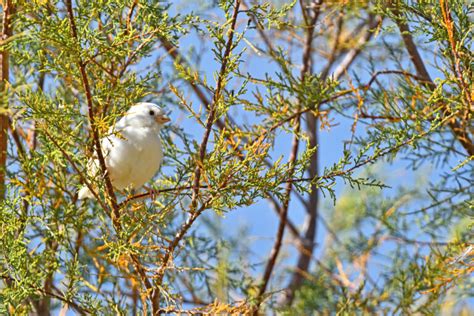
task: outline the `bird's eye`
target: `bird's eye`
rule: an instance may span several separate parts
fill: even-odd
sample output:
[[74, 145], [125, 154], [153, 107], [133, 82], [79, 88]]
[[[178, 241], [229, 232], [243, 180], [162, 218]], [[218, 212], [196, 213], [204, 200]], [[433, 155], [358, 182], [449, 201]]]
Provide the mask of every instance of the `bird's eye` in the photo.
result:
[[155, 116], [155, 112], [152, 110], [150, 110], [149, 113], [149, 115], [153, 116], [154, 114]]

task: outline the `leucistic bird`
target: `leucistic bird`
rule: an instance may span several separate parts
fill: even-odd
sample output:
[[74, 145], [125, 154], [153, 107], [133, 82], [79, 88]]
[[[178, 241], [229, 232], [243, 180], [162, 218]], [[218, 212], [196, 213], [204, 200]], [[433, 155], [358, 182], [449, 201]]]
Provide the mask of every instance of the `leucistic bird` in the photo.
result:
[[[165, 123], [171, 121], [165, 114], [162, 108], [153, 103], [142, 102], [133, 105], [119, 121], [111, 129], [109, 135], [101, 139], [101, 146], [108, 174], [114, 188], [118, 190], [131, 189], [137, 189], [141, 187], [155, 175], [161, 165], [163, 157], [163, 152], [161, 140], [158, 133]], [[101, 169], [97, 156], [89, 160], [87, 167], [88, 176], [95, 177], [100, 181], [101, 177], [97, 177]], [[87, 186], [83, 186], [78, 193], [78, 199], [92, 198], [94, 196]]]

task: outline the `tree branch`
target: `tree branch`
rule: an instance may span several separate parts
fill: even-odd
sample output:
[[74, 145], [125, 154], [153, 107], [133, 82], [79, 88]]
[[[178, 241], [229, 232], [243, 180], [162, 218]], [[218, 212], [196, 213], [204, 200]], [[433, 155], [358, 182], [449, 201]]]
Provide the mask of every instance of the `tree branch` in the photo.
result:
[[[119, 222], [120, 215], [116, 197], [114, 191], [110, 178], [108, 174], [104, 157], [101, 146], [100, 137], [95, 118], [93, 99], [86, 70], [86, 65], [80, 57], [78, 57], [78, 66], [81, 74], [83, 87], [86, 95], [88, 110], [88, 115], [92, 131], [93, 141], [96, 153], [98, 158], [101, 171], [104, 176], [107, 196], [112, 208], [112, 220], [115, 227], [120, 229], [120, 220]], [[80, 47], [80, 44], [77, 32], [71, 0], [66, 0], [66, 5], [72, 37]]]
[[[275, 242], [271, 252], [270, 257], [265, 268], [263, 279], [256, 298], [256, 307], [253, 314], [254, 316], [258, 316], [258, 311], [260, 306], [263, 301], [265, 293], [279, 254], [282, 244], [288, 213], [290, 198], [291, 200], [292, 183], [287, 183], [285, 191], [285, 199], [283, 203], [280, 222], [278, 228]], [[289, 162], [290, 168], [289, 173], [290, 177], [294, 174], [295, 168], [295, 163], [297, 156], [299, 144], [300, 117], [297, 117], [295, 122], [294, 135], [292, 145], [291, 154], [289, 158]]]
[[[70, 156], [60, 145], [52, 136], [47, 130], [45, 127], [42, 131], [47, 138], [52, 142], [54, 146], [58, 148], [61, 153], [66, 159], [71, 166], [78, 175], [80, 177], [81, 181], [90, 191], [104, 210], [107, 212], [108, 210], [107, 206], [100, 198], [100, 197], [93, 187], [91, 183], [90, 183], [85, 175], [79, 168], [74, 161]], [[107, 214], [110, 216], [110, 213]]]
[[338, 17], [338, 19], [336, 23], [336, 31], [334, 43], [326, 65], [321, 72], [321, 80], [324, 81], [326, 80], [330, 70], [337, 58], [341, 53], [339, 50], [341, 35], [343, 27], [344, 20], [344, 16], [342, 11]]
[[334, 71], [332, 76], [334, 80], [338, 80], [349, 68], [357, 57], [362, 51], [366, 44], [369, 42], [377, 28], [382, 22], [382, 18], [377, 18], [373, 15], [369, 15], [368, 21], [368, 25], [363, 35], [360, 39], [356, 47], [352, 48], [345, 56], [344, 58]]
[[[418, 75], [426, 82], [430, 90], [434, 90], [436, 86], [432, 80], [419, 53], [416, 45], [410, 32], [410, 30], [405, 18], [398, 8], [396, 3], [391, 3], [391, 8], [395, 16], [395, 21], [399, 29], [405, 46]], [[465, 149], [469, 156], [474, 156], [474, 144], [470, 138], [469, 132], [463, 128], [456, 118], [452, 118], [448, 123], [456, 138]], [[446, 106], [446, 116], [450, 116], [451, 110]]]
[[[32, 284], [26, 284], [22, 281], [21, 284], [29, 286], [36, 291], [37, 291], [43, 295], [56, 299], [62, 302], [66, 303], [75, 309], [80, 315], [84, 315], [91, 314], [91, 311], [86, 308], [81, 307], [80, 305], [73, 301], [68, 299], [65, 297], [59, 294], [52, 291], [48, 291], [44, 289], [37, 287]], [[0, 275], [0, 278], [6, 280], [10, 287], [14, 283], [20, 283], [19, 281], [7, 275]]]
[[[158, 271], [156, 279], [158, 284], [161, 284], [168, 264], [176, 247], [190, 228], [194, 222], [206, 208], [206, 203], [203, 203], [201, 207], [197, 209], [200, 186], [200, 182], [202, 171], [203, 162], [205, 158], [208, 143], [210, 135], [215, 119], [217, 103], [220, 99], [226, 72], [232, 49], [233, 43], [233, 39], [235, 31], [237, 18], [239, 12], [240, 0], [236, 0], [230, 26], [228, 38], [222, 60], [223, 60], [220, 70], [212, 103], [209, 106], [209, 111], [206, 123], [206, 127], [202, 141], [199, 150], [198, 161], [196, 161], [196, 167], [194, 171], [194, 177], [190, 210], [190, 215], [177, 234], [172, 242], [168, 247], [162, 261], [160, 269]], [[155, 291], [154, 297], [159, 297], [159, 291]]]
[[[178, 48], [174, 46], [164, 38], [160, 38], [161, 43], [175, 62], [186, 62], [181, 53], [179, 53]], [[186, 82], [188, 83], [198, 98], [205, 106], [208, 110], [208, 105], [211, 103], [203, 91], [194, 82], [187, 80]], [[159, 193], [177, 190], [190, 189], [190, 187], [177, 188], [166, 189], [140, 194], [129, 198], [120, 204], [120, 208], [127, 202]], [[274, 55], [274, 50], [270, 41], [262, 29], [254, 15], [250, 15], [252, 20], [257, 26], [257, 29], [267, 45], [271, 55]], [[267, 193], [267, 198], [269, 202], [273, 207], [278, 216], [281, 217], [282, 212], [282, 208], [273, 196]], [[295, 225], [289, 220], [287, 220], [287, 225], [294, 238], [295, 237], [301, 244], [301, 237], [299, 232]], [[216, 124], [222, 131], [225, 127], [225, 123], [221, 119], [217, 119]], [[248, 7], [243, 0], [241, 4], [244, 8], [248, 8]], [[266, 163], [270, 166], [270, 162], [266, 161]], [[207, 188], [207, 186], [201, 186], [201, 188]], [[244, 157], [239, 156], [240, 160]], [[240, 152], [238, 148], [236, 149]]]
[[[93, 100], [86, 69], [86, 63], [78, 56], [78, 66], [81, 74], [83, 86], [85, 91], [88, 108], [88, 115], [91, 126], [94, 145], [101, 169], [105, 182], [107, 196], [112, 208], [111, 215], [113, 226], [117, 233], [121, 231], [120, 215], [119, 208], [112, 184], [108, 174], [101, 146], [99, 131], [95, 119]], [[147, 294], [151, 301], [152, 305], [153, 314], [156, 315], [159, 308], [159, 301], [156, 300], [155, 293], [158, 291], [153, 285], [147, 277], [146, 272], [135, 254], [130, 254], [130, 258], [135, 269], [139, 275], [147, 291]], [[72, 37], [80, 44], [77, 32], [71, 0], [66, 0], [66, 5]]]
[[[303, 280], [301, 271], [307, 272], [309, 268], [314, 247], [315, 240], [317, 233], [318, 214], [319, 190], [314, 182], [311, 186], [311, 191], [306, 204], [307, 215], [306, 216], [306, 231], [302, 239], [302, 244], [299, 250], [299, 255], [296, 266], [296, 270], [300, 273], [293, 273], [290, 281], [285, 292], [284, 304], [291, 304], [294, 295], [294, 291], [300, 286]], [[307, 75], [312, 73], [311, 64], [311, 56], [315, 25], [321, 12], [322, 0], [320, 0], [313, 8], [313, 15], [310, 20], [306, 20], [307, 25], [306, 30], [306, 39], [303, 51], [303, 68], [301, 72], [301, 80], [303, 81]], [[308, 111], [306, 114], [307, 127], [306, 132], [309, 138], [309, 148], [318, 148], [318, 117]], [[318, 172], [319, 148], [312, 155], [308, 169], [309, 176], [313, 178], [318, 176]], [[317, 108], [319, 111], [320, 103]]]
[[[8, 106], [8, 98], [7, 87], [9, 80], [9, 52], [4, 46], [0, 54], [0, 68], [1, 66], [0, 75], [0, 96], [1, 100], [0, 129], [0, 200], [4, 200], [6, 189], [6, 169], [8, 140], [9, 117], [7, 112]], [[2, 26], [0, 41], [7, 41], [12, 35], [11, 19], [14, 9], [13, 4], [11, 0], [3, 1], [2, 9], [3, 13]]]

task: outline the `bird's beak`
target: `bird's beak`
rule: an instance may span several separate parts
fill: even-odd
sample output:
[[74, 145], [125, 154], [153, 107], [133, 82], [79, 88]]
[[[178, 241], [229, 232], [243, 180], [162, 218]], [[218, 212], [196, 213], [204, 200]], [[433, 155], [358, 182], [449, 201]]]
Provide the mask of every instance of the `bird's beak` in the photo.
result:
[[170, 118], [168, 116], [164, 115], [158, 115], [155, 117], [155, 121], [160, 124], [162, 124], [166, 123], [170, 121]]

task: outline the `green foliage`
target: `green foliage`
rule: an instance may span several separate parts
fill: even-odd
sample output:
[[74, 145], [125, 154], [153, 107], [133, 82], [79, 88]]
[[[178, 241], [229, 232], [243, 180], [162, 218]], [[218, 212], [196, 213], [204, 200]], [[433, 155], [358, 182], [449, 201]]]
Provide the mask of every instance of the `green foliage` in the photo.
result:
[[[115, 315], [172, 313], [245, 314], [261, 311], [291, 315], [374, 314], [438, 314], [446, 311], [460, 314], [469, 309], [464, 300], [472, 295], [473, 252], [472, 123], [472, 3], [460, 0], [432, 2], [388, 1], [176, 1], [37, 1], [2, 1], [2, 23], [7, 3], [14, 7], [11, 17], [12, 35], [2, 34], [0, 45], [2, 56], [8, 53], [10, 79], [1, 86], [3, 113], [12, 126], [3, 128], [8, 134], [7, 192], [0, 205], [0, 315], [54, 314], [71, 310], [79, 314]], [[137, 101], [156, 101], [172, 114], [173, 123], [161, 132], [166, 157], [160, 173], [148, 184], [155, 193], [117, 192], [118, 202], [116, 207], [102, 176], [90, 177], [86, 171], [88, 158], [95, 154], [94, 130], [103, 138], [126, 110]], [[281, 222], [273, 249], [268, 256], [251, 238], [251, 228], [229, 231], [225, 218], [247, 209], [260, 211], [268, 202], [277, 212], [274, 217]], [[77, 201], [77, 189], [87, 181], [97, 186], [100, 200]], [[293, 224], [302, 209], [307, 217], [304, 225]], [[291, 231], [291, 243], [286, 243], [284, 229]], [[406, 172], [401, 175], [391, 173], [402, 165]], [[417, 61], [413, 48], [423, 57]], [[277, 255], [282, 247], [287, 257]], [[425, 67], [431, 78], [419, 69]]]

